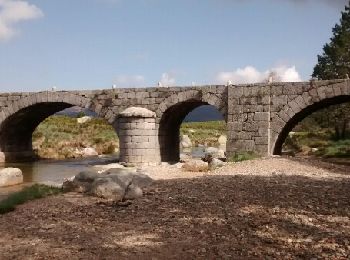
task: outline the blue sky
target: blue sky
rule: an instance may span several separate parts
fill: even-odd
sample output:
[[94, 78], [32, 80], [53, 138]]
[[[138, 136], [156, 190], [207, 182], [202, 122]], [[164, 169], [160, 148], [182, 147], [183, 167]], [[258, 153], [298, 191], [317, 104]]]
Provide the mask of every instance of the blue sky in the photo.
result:
[[340, 20], [340, 13], [347, 1], [343, 0], [61, 0], [57, 1], [39, 0], [0, 0], [0, 91], [34, 91], [50, 89], [54, 85], [60, 90], [110, 88], [114, 83], [119, 87], [135, 87], [154, 86], [160, 81], [165, 85], [215, 84], [230, 80], [235, 83], [256, 82], [263, 81], [271, 71], [276, 72], [278, 80], [287, 81], [308, 80], [324, 43], [329, 42], [332, 27]]

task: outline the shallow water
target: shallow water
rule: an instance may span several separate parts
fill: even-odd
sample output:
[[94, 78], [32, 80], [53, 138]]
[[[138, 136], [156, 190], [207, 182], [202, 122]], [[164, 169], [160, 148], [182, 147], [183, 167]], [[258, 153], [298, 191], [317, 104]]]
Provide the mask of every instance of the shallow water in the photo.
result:
[[118, 161], [116, 155], [107, 155], [105, 156], [99, 156], [80, 159], [54, 160], [41, 160], [33, 162], [12, 163], [8, 163], [0, 164], [0, 169], [7, 167], [13, 167], [21, 169], [23, 174], [24, 182], [22, 185], [18, 185], [9, 187], [0, 188], [0, 198], [12, 192], [17, 191], [23, 188], [24, 186], [35, 183], [62, 183], [64, 179], [69, 178], [74, 176], [81, 171], [85, 170], [93, 165], [100, 164], [106, 164]]
[[[34, 183], [57, 184], [63, 183], [64, 179], [70, 178], [82, 171], [87, 169], [93, 165], [102, 165], [117, 162], [118, 154], [111, 155], [107, 155], [78, 159], [54, 160], [41, 160], [32, 162], [10, 163], [0, 164], [0, 169], [8, 167], [13, 167], [21, 169], [23, 174], [24, 182], [23, 184], [9, 187], [0, 188], [0, 199], [13, 192], [19, 191], [26, 186]], [[190, 155], [194, 158], [200, 158], [204, 156], [204, 145], [187, 149], [182, 149], [181, 152]]]

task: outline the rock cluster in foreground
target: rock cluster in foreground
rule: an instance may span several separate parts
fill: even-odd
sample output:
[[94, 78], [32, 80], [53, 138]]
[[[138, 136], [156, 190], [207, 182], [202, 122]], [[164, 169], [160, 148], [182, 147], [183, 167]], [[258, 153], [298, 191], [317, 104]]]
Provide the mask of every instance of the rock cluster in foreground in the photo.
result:
[[66, 191], [72, 191], [84, 193], [109, 200], [117, 202], [134, 199], [141, 197], [143, 194], [142, 188], [149, 186], [153, 181], [150, 177], [145, 174], [138, 172], [139, 171], [134, 172], [129, 169], [117, 168], [109, 169], [103, 173], [99, 173], [93, 170], [81, 172], [75, 176], [73, 180], [64, 182], [63, 187]]

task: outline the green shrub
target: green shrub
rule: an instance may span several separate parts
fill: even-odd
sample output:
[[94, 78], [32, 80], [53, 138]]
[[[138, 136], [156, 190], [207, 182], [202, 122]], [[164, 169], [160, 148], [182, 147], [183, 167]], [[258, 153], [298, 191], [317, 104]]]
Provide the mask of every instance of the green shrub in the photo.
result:
[[14, 210], [16, 206], [24, 203], [31, 200], [42, 198], [49, 196], [58, 194], [62, 192], [62, 189], [40, 184], [34, 184], [33, 186], [27, 187], [20, 191], [12, 194], [0, 202], [0, 214], [3, 214]]
[[77, 118], [80, 118], [85, 116], [85, 113], [82, 111], [81, 111], [77, 114]]

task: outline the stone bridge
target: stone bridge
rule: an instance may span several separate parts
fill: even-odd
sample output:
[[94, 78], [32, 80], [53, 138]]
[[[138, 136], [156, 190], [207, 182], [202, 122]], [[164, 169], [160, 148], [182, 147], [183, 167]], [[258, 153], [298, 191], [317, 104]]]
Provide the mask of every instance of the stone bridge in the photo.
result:
[[[253, 151], [262, 155], [280, 154], [283, 143], [288, 134], [298, 122], [315, 111], [331, 105], [350, 101], [350, 80], [333, 80], [331, 81], [314, 81], [295, 83], [281, 83], [225, 86], [221, 85], [215, 85], [192, 87], [146, 88], [115, 89], [90, 91], [48, 91], [33, 93], [6, 93], [0, 94], [0, 161], [16, 161], [30, 158], [33, 154], [32, 147], [32, 134], [35, 129], [45, 118], [68, 107], [77, 106], [90, 109], [113, 125], [120, 139], [120, 155], [122, 161], [137, 163], [142, 163], [168, 161], [177, 161], [179, 157], [179, 129], [182, 121], [190, 111], [202, 105], [213, 105], [221, 112], [227, 123], [227, 134], [228, 138], [227, 149], [228, 156], [240, 151]], [[124, 111], [130, 107], [140, 107], [148, 109], [148, 113], [131, 114]]]

